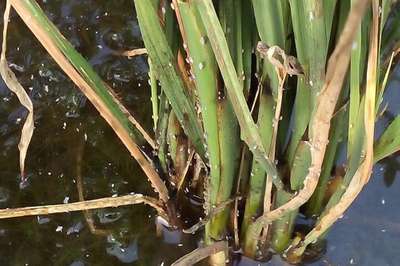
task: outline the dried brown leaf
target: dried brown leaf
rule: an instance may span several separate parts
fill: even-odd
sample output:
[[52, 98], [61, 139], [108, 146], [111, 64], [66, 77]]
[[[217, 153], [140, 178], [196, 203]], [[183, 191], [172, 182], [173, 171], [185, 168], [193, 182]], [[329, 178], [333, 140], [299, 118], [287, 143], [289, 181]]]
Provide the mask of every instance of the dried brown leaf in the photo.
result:
[[198, 262], [217, 253], [224, 252], [226, 255], [228, 251], [228, 243], [225, 241], [220, 241], [210, 245], [202, 248], [198, 248], [174, 262], [171, 266], [186, 266], [193, 265]]
[[10, 10], [11, 6], [9, 0], [7, 0], [6, 7], [4, 14], [4, 25], [3, 32], [2, 49], [0, 59], [0, 73], [5, 83], [10, 90], [15, 93], [18, 99], [23, 106], [28, 110], [28, 114], [25, 121], [22, 129], [20, 141], [18, 146], [20, 153], [20, 163], [21, 179], [25, 179], [25, 160], [27, 153], [28, 148], [32, 137], [34, 128], [33, 113], [33, 105], [31, 100], [25, 90], [22, 86], [18, 81], [15, 75], [12, 71], [8, 65], [6, 58], [7, 38], [7, 33], [9, 18]]

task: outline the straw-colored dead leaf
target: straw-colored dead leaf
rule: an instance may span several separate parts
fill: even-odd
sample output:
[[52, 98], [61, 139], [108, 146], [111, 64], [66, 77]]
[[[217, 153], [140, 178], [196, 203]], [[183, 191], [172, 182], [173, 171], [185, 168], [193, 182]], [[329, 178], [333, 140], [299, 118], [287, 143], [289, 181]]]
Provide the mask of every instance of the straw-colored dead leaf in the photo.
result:
[[0, 73], [4, 81], [9, 89], [15, 94], [22, 105], [28, 110], [28, 114], [24, 123], [22, 130], [20, 141], [18, 147], [20, 151], [20, 161], [21, 179], [26, 178], [24, 177], [25, 169], [25, 160], [27, 152], [33, 133], [34, 128], [33, 113], [33, 105], [31, 100], [25, 90], [22, 86], [18, 81], [15, 75], [9, 67], [6, 59], [7, 33], [9, 19], [10, 9], [10, 4], [7, 0], [6, 8], [4, 14], [4, 24], [3, 33], [2, 48], [0, 60]]

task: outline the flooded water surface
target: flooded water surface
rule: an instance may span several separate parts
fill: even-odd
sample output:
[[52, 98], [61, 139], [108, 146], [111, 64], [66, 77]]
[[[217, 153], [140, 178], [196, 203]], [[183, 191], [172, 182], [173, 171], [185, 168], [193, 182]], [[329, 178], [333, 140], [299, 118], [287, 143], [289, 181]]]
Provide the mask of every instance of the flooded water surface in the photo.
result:
[[[26, 112], [7, 88], [0, 80], [0, 208], [7, 208], [73, 202], [78, 201], [78, 185], [82, 184], [85, 199], [90, 199], [127, 194], [133, 192], [154, 195], [147, 179], [121, 143], [99, 114], [57, 66], [15, 13], [12, 13], [8, 41], [8, 58], [10, 65], [34, 102], [35, 131], [27, 158], [27, 182], [20, 182], [17, 144]], [[178, 258], [196, 248], [199, 239], [162, 228], [157, 234], [155, 212], [149, 207], [137, 205], [112, 209], [96, 210], [92, 212], [95, 228], [89, 227], [83, 214], [78, 212], [45, 216], [0, 220], [0, 265], [169, 265]], [[127, 58], [116, 55], [121, 51], [143, 47], [132, 0], [97, 1], [93, 0], [42, 0], [41, 5], [47, 14], [65, 36], [117, 93], [119, 98], [147, 129], [151, 132], [151, 110], [147, 71], [147, 58], [143, 56]], [[374, 174], [366, 188], [344, 217], [335, 225], [328, 235], [325, 254], [314, 265], [400, 265], [400, 213], [398, 209], [400, 202], [399, 157], [393, 156], [375, 167]], [[391, 104], [387, 115], [378, 126], [382, 127], [400, 108], [400, 72], [398, 68], [391, 82], [386, 99]], [[258, 264], [243, 258], [237, 260], [232, 264], [241, 266]], [[277, 256], [269, 262], [261, 265], [285, 265]], [[1, 12], [5, 8], [1, 2]]]

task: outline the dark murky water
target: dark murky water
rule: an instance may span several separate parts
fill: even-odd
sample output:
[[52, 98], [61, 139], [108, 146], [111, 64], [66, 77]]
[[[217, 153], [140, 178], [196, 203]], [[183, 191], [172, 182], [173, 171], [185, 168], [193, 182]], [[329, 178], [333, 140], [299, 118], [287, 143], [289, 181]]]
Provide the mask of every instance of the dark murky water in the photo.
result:
[[[0, 208], [27, 206], [78, 201], [76, 178], [82, 177], [85, 197], [89, 199], [133, 192], [148, 194], [152, 193], [146, 179], [114, 134], [94, 109], [63, 74], [15, 14], [11, 20], [8, 42], [8, 59], [24, 87], [28, 88], [35, 107], [35, 131], [27, 159], [28, 184], [20, 189], [17, 145], [25, 111], [0, 80]], [[144, 206], [136, 206], [94, 211], [97, 229], [107, 231], [106, 235], [91, 233], [81, 212], [48, 216], [0, 220], [0, 265], [167, 265], [197, 246], [195, 239], [165, 230], [158, 238], [155, 230], [154, 211]], [[143, 47], [132, 0], [97, 1], [93, 0], [43, 0], [43, 7], [62, 32], [91, 63], [104, 80], [114, 88], [123, 102], [139, 118], [150, 119], [150, 110], [146, 59], [142, 57], [128, 59], [113, 55], [117, 51]], [[400, 203], [399, 157], [393, 157], [376, 166], [374, 176], [359, 198], [345, 215], [333, 228], [328, 237], [326, 254], [315, 265], [400, 265], [400, 214], [397, 210]], [[400, 69], [398, 68], [386, 97], [390, 103], [389, 114], [396, 114], [400, 108], [398, 88], [400, 88]], [[265, 265], [283, 265], [277, 257]], [[242, 266], [251, 264], [243, 260], [234, 264]], [[149, 129], [152, 122], [141, 120]], [[384, 124], [389, 117], [385, 117], [380, 124]], [[0, 3], [2, 11], [5, 3]]]

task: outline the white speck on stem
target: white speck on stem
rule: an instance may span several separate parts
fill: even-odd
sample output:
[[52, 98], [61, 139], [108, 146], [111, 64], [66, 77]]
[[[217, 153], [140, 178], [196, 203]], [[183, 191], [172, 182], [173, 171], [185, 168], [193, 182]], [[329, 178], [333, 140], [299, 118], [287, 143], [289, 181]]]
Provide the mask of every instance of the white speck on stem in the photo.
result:
[[314, 13], [315, 12], [311, 11], [309, 13], [309, 20], [312, 21], [314, 20]]
[[356, 41], [352, 43], [352, 50], [353, 50], [357, 49], [358, 45], [358, 43]]
[[206, 37], [204, 36], [203, 35], [200, 39], [200, 43], [203, 45], [207, 44], [206, 43]]

